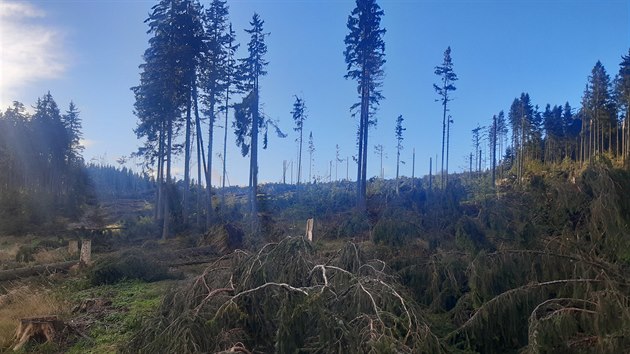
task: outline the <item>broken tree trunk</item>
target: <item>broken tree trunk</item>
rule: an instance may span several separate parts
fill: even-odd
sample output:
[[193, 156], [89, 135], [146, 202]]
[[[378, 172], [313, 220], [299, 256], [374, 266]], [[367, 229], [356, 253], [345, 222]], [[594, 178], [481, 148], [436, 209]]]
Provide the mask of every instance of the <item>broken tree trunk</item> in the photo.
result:
[[306, 232], [305, 236], [307, 240], [312, 242], [313, 240], [313, 233], [314, 219], [312, 218], [308, 219], [307, 220], [306, 228]]
[[60, 332], [64, 329], [65, 325], [57, 316], [46, 316], [42, 317], [33, 317], [21, 319], [15, 336], [17, 343], [13, 349], [14, 351], [18, 351], [30, 340], [50, 342], [54, 341], [58, 334]]

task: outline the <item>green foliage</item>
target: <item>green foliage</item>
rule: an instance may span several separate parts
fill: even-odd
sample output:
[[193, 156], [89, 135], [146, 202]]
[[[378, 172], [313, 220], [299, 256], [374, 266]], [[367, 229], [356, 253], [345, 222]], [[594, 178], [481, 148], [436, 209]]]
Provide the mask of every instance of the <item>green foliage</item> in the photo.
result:
[[345, 217], [339, 226], [337, 230], [337, 237], [355, 237], [363, 234], [369, 231], [369, 222], [366, 214], [359, 212], [351, 212]]
[[365, 261], [357, 246], [350, 243], [329, 261], [320, 260], [311, 245], [302, 238], [287, 238], [276, 244], [268, 244], [254, 254], [236, 252], [220, 259], [186, 287], [174, 290], [166, 296], [159, 312], [144, 325], [144, 329], [136, 335], [128, 348], [129, 352], [148, 352], [161, 351], [182, 353], [223, 351], [238, 347], [265, 352], [345, 352], [349, 353], [384, 352], [442, 352], [442, 347], [436, 337], [431, 334], [418, 308], [391, 275], [387, 274], [385, 264], [379, 261]]
[[492, 248], [492, 246], [488, 241], [478, 221], [464, 214], [457, 223], [455, 227], [455, 234], [457, 245], [463, 249], [474, 254], [480, 251], [481, 249]]
[[148, 282], [156, 281], [171, 278], [172, 276], [168, 271], [167, 267], [157, 262], [151, 257], [137, 250], [130, 250], [115, 255], [109, 256], [97, 262], [90, 270], [88, 275], [90, 283], [95, 286], [105, 284], [113, 284], [128, 279], [136, 279]]
[[80, 134], [80, 122], [76, 108], [72, 105], [72, 118], [62, 115], [51, 94], [47, 93], [37, 100], [34, 114], [29, 114], [22, 103], [15, 101], [0, 117], [0, 234], [17, 234], [39, 230], [54, 223], [57, 218], [77, 219], [82, 213], [82, 208], [90, 198], [90, 191], [82, 162], [80, 145], [76, 144]]
[[91, 287], [86, 284], [70, 284], [63, 295], [76, 303], [81, 303], [85, 300], [99, 299], [109, 304], [102, 308], [94, 308], [92, 314], [88, 313], [74, 320], [86, 321], [90, 324], [85, 333], [89, 338], [81, 338], [69, 348], [64, 348], [63, 352], [75, 354], [94, 354], [115, 352], [129, 340], [132, 334], [140, 329], [144, 318], [153, 313], [159, 306], [164, 293], [173, 282], [162, 282], [146, 283], [138, 280], [121, 282], [114, 284]]
[[391, 216], [382, 218], [377, 222], [372, 231], [372, 240], [374, 243], [397, 247], [403, 246], [409, 243], [413, 238], [417, 238], [419, 233], [418, 226], [412, 223], [413, 218], [412, 214], [408, 214], [395, 217]]
[[467, 291], [467, 269], [469, 262], [466, 256], [459, 253], [437, 252], [429, 256], [414, 250], [398, 257], [391, 262], [391, 267], [396, 270], [402, 283], [409, 288], [418, 302], [428, 307], [435, 313], [442, 313], [453, 309], [462, 295]]
[[143, 216], [133, 219], [127, 219], [123, 221], [123, 227], [124, 227], [122, 236], [128, 239], [154, 239], [158, 237], [159, 233], [158, 227], [152, 217], [148, 216]]

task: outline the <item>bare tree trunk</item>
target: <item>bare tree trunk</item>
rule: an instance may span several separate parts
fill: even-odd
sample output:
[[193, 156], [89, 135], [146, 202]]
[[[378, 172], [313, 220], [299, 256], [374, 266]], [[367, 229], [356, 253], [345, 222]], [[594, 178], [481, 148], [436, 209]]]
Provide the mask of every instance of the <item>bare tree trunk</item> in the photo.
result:
[[363, 147], [365, 143], [364, 140], [364, 136], [363, 132], [365, 128], [364, 125], [364, 105], [366, 93], [365, 91], [365, 87], [362, 87], [361, 106], [360, 118], [359, 127], [359, 144], [358, 149], [357, 172], [357, 206], [360, 207], [363, 205], [362, 194], [363, 187], [362, 186], [363, 181], [362, 178], [363, 174], [362, 172], [363, 166], [364, 152]]
[[497, 137], [497, 119], [496, 114], [493, 118], [492, 137], [492, 186], [494, 189], [496, 182], [496, 159]]
[[208, 139], [207, 162], [206, 181], [207, 193], [207, 197], [206, 203], [207, 207], [206, 220], [206, 227], [209, 228], [210, 227], [213, 210], [212, 209], [212, 186], [211, 182], [212, 176], [212, 162], [213, 158], [212, 154], [213, 148], [213, 136], [215, 116], [215, 105], [214, 98], [210, 98], [210, 112], [208, 132]]
[[449, 170], [449, 166], [448, 168], [449, 162], [449, 152], [450, 132], [451, 116], [449, 115], [447, 122], [446, 144], [446, 163], [445, 178], [445, 182], [446, 186], [448, 186]]
[[[198, 230], [202, 229], [201, 228], [202, 218], [202, 199], [203, 191], [201, 183], [202, 174], [201, 163], [202, 163], [201, 150], [202, 143], [200, 141], [199, 135], [198, 133], [195, 134], [196, 140], [196, 145], [197, 167], [197, 172], [196, 195], [196, 225]], [[198, 119], [196, 117], [196, 132], [198, 132], [200, 129], [197, 124]]]
[[154, 218], [157, 224], [162, 217], [163, 212], [161, 200], [162, 196], [163, 186], [163, 128], [158, 133], [158, 153], [157, 172], [156, 183], [157, 181], [155, 212]]
[[[297, 173], [297, 185], [299, 186], [301, 181], [302, 161], [302, 157], [303, 137], [303, 126], [300, 127], [299, 144], [298, 160]], [[293, 166], [292, 168], [291, 172], [292, 170], [293, 172]]]
[[[432, 190], [432, 173], [433, 169], [432, 168], [433, 166], [432, 161], [432, 157], [430, 157], [430, 163], [429, 180], [429, 190]], [[437, 161], [436, 162], [437, 164]]]
[[158, 223], [162, 223], [165, 216], [164, 204], [164, 200], [166, 196], [165, 179], [164, 174], [165, 176], [165, 138], [166, 130], [164, 126], [165, 122], [161, 122], [161, 130], [159, 140], [159, 150], [158, 165], [159, 163], [158, 178], [159, 183], [158, 192], [158, 217], [157, 219]]
[[443, 121], [442, 142], [441, 167], [440, 175], [441, 177], [441, 186], [443, 190], [445, 187], [444, 164], [445, 142], [446, 128], [446, 120], [447, 102], [447, 98], [445, 95], [443, 103]]
[[[192, 91], [188, 97], [186, 112], [185, 134], [184, 159], [184, 185], [182, 203], [182, 217], [184, 224], [188, 223], [189, 200], [190, 174], [190, 152], [191, 138], [190, 140], [191, 132], [191, 115], [192, 95]], [[194, 78], [191, 83], [192, 85], [196, 84]]]
[[229, 103], [229, 98], [231, 81], [228, 81], [227, 85], [225, 101], [225, 121], [223, 143], [223, 151], [222, 186], [222, 203], [221, 201], [222, 208], [225, 208], [226, 198], [226, 172], [227, 150], [228, 123]]
[[253, 225], [257, 227], [257, 199], [256, 201], [257, 193], [258, 169], [258, 139], [259, 111], [259, 92], [258, 77], [256, 77], [254, 87], [255, 96], [254, 109], [252, 117], [252, 126], [250, 170], [251, 179], [250, 180], [251, 191], [250, 196], [251, 210]]
[[164, 220], [162, 232], [162, 239], [167, 239], [169, 235], [170, 231], [169, 229], [170, 225], [170, 188], [172, 181], [171, 182], [172, 148], [172, 126], [173, 120], [172, 118], [168, 120], [167, 135], [167, 143], [166, 147], [167, 149], [166, 182], [166, 190], [164, 194], [163, 200], [164, 206]]
[[367, 167], [368, 145], [369, 117], [369, 88], [366, 88], [365, 106], [364, 130], [363, 132], [364, 136], [363, 152], [362, 171], [362, 189], [361, 193], [362, 209], [365, 209], [366, 200], [367, 182]]
[[415, 176], [415, 148], [413, 148], [412, 155], [412, 185], [414, 189], [415, 187], [415, 180], [414, 182]]
[[396, 173], [396, 194], [399, 194], [399, 175], [400, 157], [400, 143], [399, 146], [397, 148], [397, 154]]
[[[197, 140], [198, 168], [198, 190], [197, 197], [198, 201], [197, 220], [199, 226], [201, 226], [202, 202], [203, 189], [201, 183], [201, 171], [200, 167], [203, 167], [204, 177], [207, 173], [207, 169], [206, 166], [204, 144], [203, 141], [203, 137], [199, 113], [198, 104], [198, 97], [196, 85], [193, 89], [193, 93], [194, 109]], [[203, 166], [198, 166], [201, 164]]]

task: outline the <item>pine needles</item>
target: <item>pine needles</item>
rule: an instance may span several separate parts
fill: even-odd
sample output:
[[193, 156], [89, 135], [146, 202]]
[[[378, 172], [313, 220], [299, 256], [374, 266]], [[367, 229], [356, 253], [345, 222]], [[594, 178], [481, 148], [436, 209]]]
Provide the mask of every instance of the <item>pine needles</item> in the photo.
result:
[[432, 334], [417, 305], [410, 299], [382, 261], [367, 261], [356, 245], [349, 243], [331, 259], [320, 259], [310, 243], [301, 238], [286, 238], [276, 244], [267, 244], [259, 252], [250, 254], [239, 250], [222, 258], [206, 269], [202, 275], [180, 290], [173, 290], [165, 299], [158, 314], [147, 321], [130, 345], [129, 351], [194, 353], [225, 351], [236, 347], [252, 351], [273, 352], [361, 353], [404, 352], [440, 353], [443, 349], [438, 339]]

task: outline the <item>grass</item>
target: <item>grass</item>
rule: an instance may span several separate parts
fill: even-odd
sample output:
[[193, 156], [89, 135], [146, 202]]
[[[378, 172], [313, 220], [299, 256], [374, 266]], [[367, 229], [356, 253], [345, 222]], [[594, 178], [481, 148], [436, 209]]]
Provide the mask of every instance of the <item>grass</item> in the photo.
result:
[[46, 250], [46, 249], [38, 251], [33, 255], [36, 263], [41, 264], [46, 264], [53, 263], [62, 262], [72, 259], [68, 254], [67, 249], [63, 248], [58, 248], [56, 249]]
[[80, 354], [87, 353], [116, 353], [121, 345], [125, 345], [133, 333], [139, 329], [145, 317], [153, 313], [158, 307], [167, 288], [171, 286], [174, 281], [165, 281], [150, 283], [146, 283], [139, 281], [127, 281], [111, 285], [104, 285], [86, 289], [71, 294], [72, 303], [80, 303], [83, 299], [92, 298], [104, 298], [112, 301], [111, 309], [102, 320], [96, 321], [90, 328], [88, 335], [91, 339], [82, 339], [66, 351], [68, 353]]
[[[61, 262], [71, 259], [67, 251], [67, 242], [60, 242], [57, 237], [43, 237], [37, 238], [31, 235], [21, 236], [22, 237], [12, 236], [0, 236], [0, 270], [3, 270], [22, 267], [34, 264], [45, 264]], [[16, 255], [21, 252], [27, 252], [30, 262], [25, 263], [16, 261]]]
[[15, 260], [16, 255], [20, 247], [18, 244], [10, 243], [6, 241], [5, 241], [1, 243], [0, 244], [0, 264], [6, 264], [14, 262]]
[[22, 286], [13, 289], [9, 289], [7, 294], [0, 296], [0, 350], [7, 348], [12, 344], [12, 340], [19, 323], [19, 319], [26, 317], [53, 315], [58, 315], [63, 318], [69, 313], [69, 304], [49, 289], [37, 288], [33, 286]]
[[[10, 350], [20, 318], [49, 315], [58, 315], [65, 321], [69, 322], [80, 317], [82, 321], [89, 321], [89, 326], [84, 331], [88, 338], [80, 338], [67, 349], [68, 343], [48, 343], [36, 345], [30, 344], [21, 350], [26, 352], [49, 353], [116, 353], [120, 347], [125, 345], [133, 333], [137, 331], [143, 323], [143, 319], [157, 309], [164, 293], [175, 282], [171, 280], [152, 283], [146, 283], [139, 281], [126, 281], [112, 285], [91, 287], [86, 279], [72, 278], [53, 285], [33, 282], [0, 291], [0, 307], [0, 353]], [[72, 313], [72, 308], [86, 299], [97, 299], [111, 300], [111, 304], [101, 313]]]

